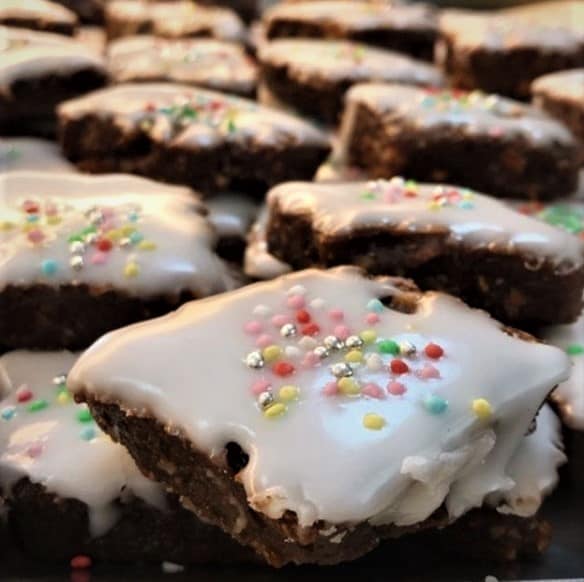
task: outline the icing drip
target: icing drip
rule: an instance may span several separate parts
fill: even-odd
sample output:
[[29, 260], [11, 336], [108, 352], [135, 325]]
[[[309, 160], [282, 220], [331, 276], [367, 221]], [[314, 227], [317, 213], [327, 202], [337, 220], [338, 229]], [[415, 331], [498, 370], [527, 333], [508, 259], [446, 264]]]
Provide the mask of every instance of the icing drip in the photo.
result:
[[32, 170], [56, 172], [74, 172], [76, 168], [62, 156], [59, 149], [54, 143], [40, 139], [26, 138], [12, 138], [8, 139], [0, 138], [0, 173], [24, 170]]
[[215, 241], [212, 229], [200, 212], [198, 201], [187, 188], [170, 186], [131, 176], [115, 175], [99, 177], [37, 172], [14, 172], [0, 176], [0, 275], [2, 284], [28, 285], [36, 283], [52, 285], [85, 283], [101, 289], [112, 287], [143, 296], [173, 295], [188, 289], [200, 297], [234, 287], [224, 265], [212, 251]]
[[24, 476], [62, 498], [77, 499], [88, 505], [91, 534], [99, 537], [115, 524], [117, 516], [114, 501], [131, 493], [160, 508], [164, 507], [163, 488], [141, 475], [126, 450], [101, 432], [93, 420], [86, 405], [75, 405], [66, 387], [66, 374], [78, 356], [68, 352], [37, 353], [18, 351], [0, 357], [0, 391], [9, 393], [0, 404], [0, 485], [9, 498], [12, 486]]
[[416, 314], [404, 314], [388, 309], [379, 300], [396, 292], [388, 279], [365, 280], [351, 267], [325, 271], [304, 271], [207, 300], [189, 303], [174, 314], [110, 334], [81, 357], [70, 376], [72, 391], [86, 390], [100, 400], [121, 402], [124, 409], [134, 414], [149, 409], [168, 430], [181, 430], [200, 451], [219, 456], [227, 442], [238, 442], [251, 458], [238, 476], [254, 509], [277, 519], [287, 510], [295, 512], [302, 527], [322, 520], [329, 524], [362, 522], [409, 524], [421, 522], [445, 501], [453, 517], [483, 503], [484, 497], [512, 484], [508, 468], [532, 419], [552, 387], [569, 375], [569, 360], [561, 350], [508, 336], [493, 319], [449, 296], [429, 292], [420, 299]]

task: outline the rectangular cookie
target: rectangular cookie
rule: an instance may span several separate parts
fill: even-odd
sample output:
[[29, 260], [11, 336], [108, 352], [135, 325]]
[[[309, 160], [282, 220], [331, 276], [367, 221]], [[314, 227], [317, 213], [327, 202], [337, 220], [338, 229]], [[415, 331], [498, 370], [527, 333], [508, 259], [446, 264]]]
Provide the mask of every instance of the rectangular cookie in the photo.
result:
[[313, 266], [328, 267], [352, 263], [372, 274], [395, 274], [413, 278], [422, 288], [446, 291], [462, 298], [471, 305], [485, 309], [498, 318], [522, 327], [575, 321], [581, 312], [584, 287], [584, 241], [567, 232], [521, 214], [496, 200], [469, 190], [447, 185], [417, 183], [398, 178], [387, 181], [340, 183], [289, 183], [273, 188], [268, 195], [267, 251], [297, 270]]
[[75, 13], [58, 2], [53, 2], [46, 0], [3, 0], [0, 4], [0, 25], [34, 30], [65, 35], [73, 36], [78, 26], [78, 19]]
[[98, 177], [40, 172], [12, 172], [0, 176], [0, 349], [77, 349], [85, 347], [107, 331], [168, 312], [187, 300], [225, 291], [235, 285], [226, 267], [214, 253], [215, 234], [203, 215], [197, 199], [188, 189], [164, 185], [136, 177], [123, 175]]
[[342, 147], [346, 164], [364, 169], [370, 178], [391, 178], [397, 175], [405, 175], [416, 180], [448, 182], [486, 192], [495, 197], [543, 200], [565, 197], [577, 190], [580, 164], [583, 158], [582, 146], [564, 125], [537, 109], [502, 97], [475, 92], [430, 90], [396, 85], [371, 83], [358, 85], [349, 91], [343, 120]]
[[516, 466], [524, 457], [525, 434], [550, 390], [569, 376], [570, 362], [562, 350], [534, 342], [529, 336], [503, 327], [482, 311], [470, 309], [457, 299], [438, 293], [421, 294], [409, 281], [387, 278], [367, 279], [357, 269], [346, 267], [327, 271], [307, 270], [186, 306], [169, 316], [114, 332], [86, 352], [71, 371], [69, 386], [78, 401], [87, 402], [98, 424], [127, 448], [143, 472], [170, 487], [202, 520], [216, 524], [275, 566], [291, 563], [332, 564], [354, 559], [370, 551], [383, 539], [451, 523], [474, 507], [495, 508], [515, 516], [532, 516], [541, 502], [522, 488], [524, 473]]
[[267, 187], [289, 179], [310, 179], [330, 151], [329, 138], [325, 133], [302, 119], [258, 105], [254, 102], [219, 93], [177, 84], [143, 84], [122, 85], [95, 92], [85, 98], [67, 102], [59, 108], [61, 146], [66, 156], [85, 170], [93, 172], [125, 171], [192, 187], [203, 192], [240, 191], [263, 196]]

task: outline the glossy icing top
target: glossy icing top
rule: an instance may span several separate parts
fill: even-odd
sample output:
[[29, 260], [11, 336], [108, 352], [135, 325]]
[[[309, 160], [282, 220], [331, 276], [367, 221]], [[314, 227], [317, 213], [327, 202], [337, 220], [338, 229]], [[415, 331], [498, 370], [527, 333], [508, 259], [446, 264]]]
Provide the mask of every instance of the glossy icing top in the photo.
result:
[[0, 27], [0, 91], [8, 91], [11, 84], [17, 80], [34, 78], [40, 76], [60, 73], [65, 74], [88, 68], [105, 72], [105, 64], [102, 58], [83, 44], [71, 38], [62, 35], [37, 32], [24, 29], [5, 27]]
[[108, 62], [111, 73], [117, 82], [160, 80], [197, 85], [212, 89], [241, 94], [253, 94], [257, 80], [257, 67], [241, 46], [233, 43], [211, 39], [164, 39], [144, 35], [124, 38], [113, 42], [108, 49]]
[[545, 75], [537, 79], [532, 85], [532, 92], [537, 99], [537, 95], [549, 95], [549, 96], [572, 101], [584, 108], [584, 68], [557, 72]]
[[91, 535], [98, 536], [103, 534], [116, 522], [117, 512], [114, 501], [135, 495], [158, 507], [164, 507], [163, 489], [141, 475], [127, 451], [120, 445], [115, 443], [98, 428], [85, 405], [76, 405], [66, 388], [66, 375], [79, 355], [68, 352], [37, 352], [15, 351], [0, 357], [0, 393], [9, 393], [0, 403], [0, 487], [9, 497], [12, 485], [24, 477], [62, 498], [76, 499], [88, 505]]
[[45, 23], [53, 23], [57, 24], [62, 23], [75, 26], [78, 20], [76, 14], [61, 4], [44, 0], [3, 0], [0, 3], [0, 20], [39, 20]]
[[139, 23], [146, 22], [151, 23], [153, 35], [174, 38], [194, 36], [209, 36], [219, 39], [231, 41], [243, 41], [245, 33], [245, 28], [242, 22], [235, 12], [225, 8], [210, 6], [206, 6], [187, 0], [164, 1], [126, 0], [111, 0], [106, 7], [106, 14], [116, 20]]
[[205, 218], [200, 215], [198, 201], [187, 188], [171, 186], [128, 175], [90, 176], [36, 172], [15, 172], [0, 175], [0, 287], [10, 284], [27, 285], [38, 283], [52, 285], [85, 283], [100, 289], [114, 288], [142, 296], [173, 295], [189, 289], [199, 297], [234, 287], [224, 265], [212, 251], [215, 240], [214, 233]]
[[354, 86], [347, 95], [348, 111], [345, 116], [346, 123], [351, 124], [350, 108], [362, 103], [394, 119], [402, 119], [421, 128], [432, 128], [440, 126], [452, 126], [470, 136], [477, 135], [486, 135], [504, 140], [508, 137], [522, 136], [536, 144], [545, 144], [557, 142], [564, 144], [575, 144], [574, 138], [566, 127], [543, 112], [533, 107], [503, 97], [476, 92], [452, 91], [439, 91], [406, 86], [375, 83]]
[[41, 139], [29, 138], [0, 138], [0, 173], [24, 170], [34, 170], [56, 172], [71, 172], [75, 171], [75, 167], [62, 156], [58, 147], [55, 143]]
[[276, 66], [286, 66], [290, 76], [305, 79], [308, 74], [337, 80], [348, 79], [353, 82], [364, 81], [383, 81], [417, 85], [441, 86], [445, 83], [443, 77], [438, 69], [430, 65], [397, 53], [370, 47], [363, 44], [346, 41], [299, 39], [280, 39], [261, 45], [259, 55], [261, 62]]
[[195, 447], [213, 457], [221, 454], [227, 442], [237, 442], [251, 457], [237, 478], [245, 488], [251, 508], [277, 519], [288, 509], [296, 513], [300, 526], [364, 522], [404, 525], [422, 522], [444, 502], [452, 518], [482, 503], [487, 495], [514, 486], [508, 467], [538, 409], [553, 386], [567, 378], [570, 366], [567, 356], [556, 348], [511, 337], [483, 312], [469, 308], [453, 297], [431, 292], [420, 298], [416, 313], [404, 314], [385, 307], [380, 300], [397, 292], [389, 279], [365, 280], [357, 270], [346, 267], [328, 271], [306, 270], [213, 298], [189, 303], [171, 315], [110, 333], [83, 355], [70, 374], [71, 390], [89, 392], [96, 400], [117, 402], [129, 413], [155, 417], [168, 431], [179, 431], [192, 440]]
[[584, 242], [561, 229], [517, 212], [498, 200], [466, 189], [436, 184], [420, 184], [394, 177], [391, 181], [381, 180], [366, 182], [325, 183], [291, 182], [277, 186], [268, 193], [268, 208], [278, 207], [285, 214], [309, 215], [312, 219], [313, 229], [322, 237], [346, 236], [355, 230], [384, 227], [401, 232], [417, 232], [448, 231], [453, 242], [458, 242], [475, 247], [487, 247], [506, 253], [521, 253], [541, 260], [547, 259], [564, 268], [579, 267], [584, 261]]
[[180, 147], [211, 148], [222, 142], [252, 142], [270, 145], [293, 143], [305, 143], [328, 144], [328, 136], [313, 125], [295, 116], [261, 106], [252, 101], [183, 85], [167, 83], [143, 83], [122, 85], [97, 91], [83, 97], [66, 102], [59, 107], [59, 115], [65, 118], [80, 118], [86, 115], [96, 115], [114, 119], [116, 124], [123, 129], [131, 130], [139, 126], [142, 131], [147, 131], [153, 141], [168, 142]]

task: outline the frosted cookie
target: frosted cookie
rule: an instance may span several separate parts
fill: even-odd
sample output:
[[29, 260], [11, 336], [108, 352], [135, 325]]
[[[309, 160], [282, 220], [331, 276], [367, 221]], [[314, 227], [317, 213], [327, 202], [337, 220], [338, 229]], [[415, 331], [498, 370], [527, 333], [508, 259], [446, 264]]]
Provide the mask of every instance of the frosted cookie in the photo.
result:
[[105, 19], [106, 31], [110, 39], [139, 34], [150, 34], [166, 38], [209, 37], [229, 41], [244, 41], [245, 27], [237, 14], [227, 8], [209, 7], [186, 0], [165, 1], [131, 0], [112, 0], [106, 3]]
[[[524, 16], [503, 13], [491, 14], [463, 11], [445, 11], [440, 18], [440, 31], [441, 41], [437, 51], [438, 61], [451, 78], [454, 86], [469, 90], [478, 89], [487, 92], [497, 93], [520, 99], [528, 99], [530, 95], [530, 85], [534, 79], [551, 72], [584, 66], [584, 28], [581, 20], [573, 19], [571, 25], [569, 13], [565, 12], [566, 20], [555, 22], [553, 18], [529, 19]], [[562, 2], [554, 2], [553, 10], [559, 14], [563, 11]]]
[[486, 192], [496, 197], [544, 200], [568, 196], [577, 189], [579, 169], [583, 151], [576, 139], [564, 125], [537, 109], [502, 97], [475, 92], [429, 90], [390, 84], [362, 84], [349, 91], [343, 121], [342, 135], [345, 163], [364, 169], [371, 178], [388, 178], [402, 174], [417, 180], [444, 181]]
[[263, 21], [268, 39], [287, 37], [304, 37], [352, 40], [407, 54], [420, 59], [432, 61], [438, 26], [435, 11], [427, 5], [393, 5], [389, 3], [374, 3], [358, 1], [328, 1], [302, 3], [281, 3], [264, 13]]
[[0, 138], [0, 173], [11, 172], [25, 170], [34, 170], [52, 172], [71, 172], [75, 171], [75, 167], [64, 158], [56, 144], [46, 140], [30, 138], [10, 138], [8, 139]]
[[476, 507], [495, 507], [523, 515], [537, 508], [514, 510], [508, 492], [520, 482], [513, 465], [533, 418], [553, 386], [569, 377], [570, 362], [562, 350], [531, 341], [529, 336], [504, 328], [482, 311], [470, 309], [454, 297], [437, 293], [420, 294], [408, 281], [387, 278], [366, 279], [355, 269], [347, 267], [329, 271], [307, 270], [201, 302], [193, 302], [167, 317], [113, 332], [83, 355], [70, 374], [70, 387], [78, 401], [86, 401], [99, 425], [126, 446], [140, 468], [175, 491], [203, 519], [218, 525], [273, 565], [313, 562], [328, 564], [356, 558], [376, 546], [380, 539], [449, 523]]
[[189, 562], [226, 561], [245, 558], [246, 552], [217, 529], [201, 523], [189, 512], [181, 508], [174, 498], [165, 494], [162, 487], [142, 475], [125, 449], [111, 440], [98, 428], [86, 406], [75, 404], [67, 389], [67, 374], [78, 356], [69, 352], [36, 352], [16, 351], [0, 357], [0, 391], [10, 392], [0, 403], [0, 493], [7, 505], [6, 514], [12, 539], [30, 557], [54, 561], [67, 561], [78, 555], [88, 556], [95, 560], [118, 561]]
[[566, 71], [562, 71], [543, 76], [535, 80], [531, 87], [534, 103], [547, 111], [553, 116], [564, 122], [580, 139], [584, 142], [584, 68]]
[[526, 327], [536, 324], [566, 323], [574, 321], [581, 312], [584, 287], [584, 241], [562, 230], [516, 212], [499, 201], [466, 189], [440, 184], [420, 184], [399, 179], [334, 184], [293, 182], [275, 187], [268, 195], [267, 249], [278, 259], [298, 269], [314, 266], [327, 267], [352, 263], [372, 274], [394, 274], [413, 278], [422, 288], [449, 292], [507, 322]]
[[188, 299], [202, 297], [232, 288], [233, 284], [223, 264], [214, 254], [215, 234], [200, 212], [200, 206], [190, 190], [157, 183], [131, 176], [117, 175], [98, 177], [38, 172], [15, 172], [0, 176], [0, 345], [2, 349], [21, 348], [53, 349], [85, 347], [109, 330], [170, 311]]
[[60, 102], [77, 96], [102, 86], [106, 81], [105, 65], [102, 58], [77, 41], [61, 35], [37, 32], [18, 28], [0, 27], [0, 133], [22, 135], [28, 133], [50, 133], [54, 130], [55, 108]]
[[261, 82], [276, 99], [301, 112], [329, 123], [336, 123], [342, 110], [346, 91], [352, 86], [360, 82], [376, 81], [402, 83], [407, 85], [428, 86], [442, 86], [444, 81], [439, 71], [431, 65], [414, 60], [409, 57], [351, 42], [296, 39], [285, 39], [262, 44], [259, 51], [259, 58], [261, 65]]
[[232, 43], [210, 39], [164, 39], [143, 35], [114, 41], [108, 48], [108, 63], [110, 74], [116, 82], [153, 81], [165, 81], [181, 83], [247, 96], [254, 96], [257, 82], [257, 68], [255, 63], [246, 53], [242, 46]]
[[46, 32], [62, 34], [72, 36], [78, 25], [78, 19], [75, 13], [60, 4], [46, 0], [1, 0], [0, 5], [0, 25], [30, 29]]
[[250, 22], [259, 16], [262, 8], [265, 3], [265, 0], [198, 0], [198, 3], [202, 5], [217, 6], [222, 6], [230, 9], [234, 11], [247, 23], [252, 23]]
[[89, 172], [128, 171], [171, 182], [189, 185], [203, 192], [239, 191], [264, 195], [267, 186], [293, 178], [310, 179], [330, 150], [328, 136], [313, 125], [297, 117], [259, 106], [255, 102], [178, 84], [143, 84], [122, 85], [96, 92], [84, 98], [67, 102], [59, 108], [62, 148], [67, 157]]

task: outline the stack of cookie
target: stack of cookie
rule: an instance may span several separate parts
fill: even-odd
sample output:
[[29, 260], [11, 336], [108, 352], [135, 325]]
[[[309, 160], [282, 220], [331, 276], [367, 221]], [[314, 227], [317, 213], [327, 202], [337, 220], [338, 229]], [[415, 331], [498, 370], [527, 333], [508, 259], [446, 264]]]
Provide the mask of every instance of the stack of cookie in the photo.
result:
[[442, 11], [420, 4], [396, 5], [374, 0], [259, 1], [121, 0], [0, 0], [0, 476], [1, 530], [23, 558], [87, 567], [93, 562], [228, 563], [333, 565], [359, 558], [380, 547], [382, 553], [423, 544], [429, 554], [448, 551], [497, 563], [543, 553], [552, 531], [538, 512], [566, 460], [556, 406], [572, 428], [584, 428], [583, 380], [584, 208], [577, 201], [584, 140], [584, 31], [567, 18], [550, 18], [546, 7], [483, 14]]

